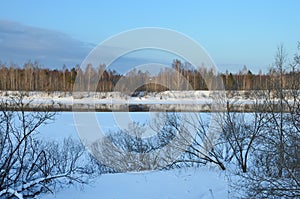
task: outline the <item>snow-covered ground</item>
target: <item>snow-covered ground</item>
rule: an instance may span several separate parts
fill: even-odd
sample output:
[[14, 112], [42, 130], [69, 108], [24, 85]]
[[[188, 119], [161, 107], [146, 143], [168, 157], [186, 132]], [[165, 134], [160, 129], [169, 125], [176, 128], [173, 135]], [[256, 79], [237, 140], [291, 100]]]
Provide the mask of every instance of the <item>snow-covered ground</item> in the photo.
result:
[[[141, 199], [139, 198], [148, 199], [165, 198], [180, 199], [184, 198], [191, 199], [209, 199], [230, 198], [226, 173], [218, 168], [212, 167], [202, 167], [198, 168], [187, 168], [164, 171], [153, 171], [137, 173], [104, 174], [95, 179], [92, 183], [82, 187], [74, 186], [61, 190], [53, 194], [47, 194], [40, 197], [43, 199], [79, 199], [83, 198], [96, 199], [100, 198], [111, 199]], [[39, 136], [44, 139], [56, 139], [60, 140], [66, 137], [79, 138], [77, 134], [76, 127], [73, 117], [73, 113], [64, 112], [58, 114], [54, 122], [41, 127]], [[96, 113], [96, 118], [104, 124], [102, 128], [107, 131], [116, 129], [114, 113]], [[150, 113], [127, 113], [134, 122], [147, 123], [151, 118]], [[206, 113], [202, 113], [208, 118]]]
[[[26, 97], [24, 99], [31, 102], [33, 104], [50, 104], [61, 105], [84, 104], [204, 104], [215, 103], [216, 101], [229, 100], [234, 102], [238, 101], [240, 103], [250, 103], [257, 99], [257, 93], [262, 94], [267, 94], [267, 91], [259, 91], [255, 90], [251, 91], [218, 91], [196, 90], [192, 90], [188, 91], [175, 91], [153, 92], [149, 93], [145, 92], [139, 92], [135, 93], [130, 96], [123, 93], [117, 92], [76, 92], [72, 93], [66, 92], [40, 92], [36, 91], [32, 92], [24, 92]], [[7, 100], [19, 93], [19, 91], [0, 91], [0, 100]], [[268, 93], [272, 99], [274, 94], [271, 92], [272, 93]], [[293, 96], [290, 96], [288, 100], [293, 100]], [[300, 90], [299, 93], [300, 96]]]
[[[29, 101], [30, 100], [35, 104], [43, 103], [50, 104], [54, 101], [54, 104], [63, 104], [67, 105], [76, 104], [136, 104], [158, 104], [162, 103], [169, 104], [195, 103], [195, 99], [197, 99], [196, 103], [205, 103], [211, 100], [211, 91], [164, 91], [166, 92], [154, 93], [146, 93], [142, 92], [135, 96], [129, 96], [125, 94], [118, 92], [79, 92], [75, 93], [53, 92], [49, 93], [45, 92], [26, 92], [26, 96], [25, 99]], [[19, 92], [13, 91], [0, 91], [0, 98], [5, 99], [10, 99], [8, 98], [15, 95]]]
[[103, 174], [93, 183], [83, 187], [73, 187], [54, 194], [48, 194], [41, 198], [46, 199], [51, 199], [55, 198], [60, 199], [82, 199], [80, 198], [97, 199], [101, 198], [110, 199], [184, 199], [215, 199], [230, 198], [228, 188], [227, 181], [224, 173], [220, 173], [220, 170], [211, 168], [190, 168], [186, 169], [178, 169], [166, 171], [159, 171], [136, 173]]
[[[243, 111], [243, 107], [251, 105], [254, 101], [253, 97], [254, 95], [241, 91], [233, 93], [229, 93], [224, 91], [196, 91], [193, 90], [189, 91], [169, 91], [149, 93], [142, 92], [129, 96], [119, 92], [78, 92], [74, 93], [54, 92], [50, 93], [44, 92], [26, 92], [25, 102], [30, 102], [30, 107], [34, 110], [39, 110], [40, 105], [45, 106], [51, 105], [55, 110], [62, 111], [70, 111], [74, 110], [83, 111], [132, 111], [162, 111], [166, 110], [181, 111], [223, 111], [219, 109], [225, 108], [224, 104], [228, 100], [232, 102], [236, 105], [237, 109]], [[14, 96], [18, 92], [12, 91], [0, 91], [0, 100], [10, 100], [10, 97]]]

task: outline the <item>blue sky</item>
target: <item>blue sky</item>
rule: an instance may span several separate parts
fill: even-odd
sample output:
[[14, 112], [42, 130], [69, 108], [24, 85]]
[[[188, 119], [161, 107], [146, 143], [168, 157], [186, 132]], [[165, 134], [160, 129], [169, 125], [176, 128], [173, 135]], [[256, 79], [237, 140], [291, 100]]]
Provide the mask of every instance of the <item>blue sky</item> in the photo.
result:
[[[241, 69], [245, 65], [254, 71], [265, 70], [272, 64], [276, 49], [279, 44], [283, 43], [290, 57], [296, 52], [297, 43], [300, 39], [300, 22], [299, 18], [300, 2], [296, 0], [282, 1], [273, 0], [231, 1], [180, 1], [176, 0], [168, 1], [155, 0], [149, 1], [117, 1], [113, 0], [107, 1], [73, 1], [69, 0], [63, 1], [37, 1], [33, 0], [23, 1], [11, 0], [1, 2], [0, 23], [0, 50], [0, 59], [7, 62], [11, 59], [21, 59], [41, 60], [46, 66], [49, 62], [41, 57], [51, 57], [52, 64], [57, 66], [63, 63], [72, 64], [84, 58], [87, 54], [91, 47], [118, 33], [135, 28], [146, 27], [158, 27], [176, 30], [194, 39], [206, 49], [221, 70], [227, 68], [231, 70]], [[7, 35], [8, 29], [21, 30], [29, 32], [25, 38], [29, 42], [36, 42], [35, 31], [39, 32], [40, 41], [45, 40], [44, 46], [48, 45], [49, 49], [61, 44], [61, 49], [55, 48], [48, 51], [44, 50], [45, 55], [36, 55], [34, 50], [27, 48], [26, 54], [18, 57], [15, 53], [21, 51], [15, 43], [21, 41], [24, 36], [15, 39], [13, 34]], [[62, 58], [54, 53], [60, 54], [64, 53], [69, 54]], [[59, 34], [59, 41], [50, 41]], [[66, 49], [68, 45], [72, 45], [72, 52]]]

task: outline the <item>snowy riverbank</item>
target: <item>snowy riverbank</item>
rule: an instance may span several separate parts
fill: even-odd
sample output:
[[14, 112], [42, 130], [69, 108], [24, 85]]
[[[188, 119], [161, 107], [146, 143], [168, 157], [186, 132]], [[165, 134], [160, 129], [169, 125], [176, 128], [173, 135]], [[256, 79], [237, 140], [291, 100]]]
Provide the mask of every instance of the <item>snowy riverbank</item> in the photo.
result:
[[[75, 93], [55, 92], [36, 92], [22, 92], [26, 95], [23, 100], [26, 103], [30, 102], [30, 105], [26, 108], [30, 111], [39, 110], [43, 108], [49, 108], [55, 111], [96, 111], [100, 112], [121, 111], [186, 111], [190, 112], [195, 111], [205, 112], [210, 111], [222, 111], [226, 110], [226, 103], [229, 102], [233, 105], [233, 110], [238, 111], [251, 111], [254, 102], [264, 103], [264, 99], [259, 99], [256, 101], [257, 92], [261, 95], [266, 91], [237, 91], [233, 92], [223, 91], [167, 91], [156, 93], [151, 93], [141, 92], [135, 93], [130, 96], [119, 92], [79, 92]], [[14, 91], [0, 91], [0, 101], [10, 100], [20, 92]]]

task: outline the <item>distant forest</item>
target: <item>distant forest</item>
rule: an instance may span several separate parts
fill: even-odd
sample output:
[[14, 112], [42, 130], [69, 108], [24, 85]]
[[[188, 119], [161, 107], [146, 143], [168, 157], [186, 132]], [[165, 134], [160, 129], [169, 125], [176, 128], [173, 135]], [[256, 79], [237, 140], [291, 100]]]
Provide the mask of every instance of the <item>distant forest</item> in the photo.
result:
[[[254, 74], [244, 66], [244, 68], [235, 74], [228, 72], [220, 74], [215, 74], [214, 72], [203, 67], [197, 70], [188, 63], [183, 63], [178, 60], [174, 60], [171, 68], [166, 68], [154, 76], [150, 76], [149, 72], [134, 70], [130, 71], [126, 76], [110, 70], [105, 70], [105, 65], [101, 65], [97, 67], [89, 65], [83, 70], [78, 66], [69, 69], [64, 66], [62, 70], [41, 68], [37, 62], [31, 62], [25, 63], [22, 67], [12, 64], [9, 66], [0, 62], [0, 90], [5, 91], [42, 91], [51, 92], [55, 91], [72, 92], [75, 81], [77, 81], [76, 86], [78, 86], [77, 90], [88, 91], [107, 92], [114, 91], [117, 85], [119, 91], [126, 90], [127, 86], [137, 84], [142, 85], [135, 90], [139, 91], [158, 92], [169, 90], [209, 90], [204, 79], [213, 78], [217, 75], [221, 76], [226, 90], [268, 90], [276, 84], [276, 79], [280, 75], [276, 69], [270, 69], [268, 73], [264, 74], [260, 72], [259, 74]], [[300, 81], [300, 71], [288, 71], [290, 72], [281, 71], [281, 76], [283, 84], [283, 89], [291, 89], [293, 85], [291, 82]], [[122, 84], [116, 85], [122, 77]], [[146, 83], [148, 79], [152, 79], [150, 83]], [[93, 84], [96, 80], [98, 84]], [[97, 89], [92, 86], [97, 85]], [[185, 83], [188, 82], [189, 86]]]

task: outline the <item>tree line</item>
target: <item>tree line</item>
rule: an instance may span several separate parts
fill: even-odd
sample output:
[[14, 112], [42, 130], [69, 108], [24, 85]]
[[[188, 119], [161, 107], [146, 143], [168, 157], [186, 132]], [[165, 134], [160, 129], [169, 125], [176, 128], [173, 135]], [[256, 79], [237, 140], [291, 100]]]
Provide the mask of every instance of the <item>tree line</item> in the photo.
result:
[[[155, 75], [151, 74], [147, 71], [143, 71], [134, 69], [123, 75], [113, 70], [106, 70], [104, 65], [97, 66], [87, 65], [84, 70], [78, 65], [70, 69], [66, 68], [65, 66], [60, 69], [53, 69], [41, 68], [38, 62], [27, 62], [21, 67], [14, 64], [8, 65], [0, 62], [0, 90], [5, 91], [11, 90], [14, 91], [41, 91], [52, 92], [57, 91], [72, 92], [76, 82], [77, 90], [84, 91], [110, 92], [115, 90], [125, 92], [128, 87], [132, 87], [137, 91], [159, 92], [169, 90], [208, 90], [208, 83], [204, 80], [218, 76], [222, 78], [225, 90], [268, 90], [268, 88], [275, 86], [276, 82], [275, 80], [279, 75], [278, 71], [271, 69], [266, 73], [253, 74], [246, 66], [237, 73], [231, 73], [227, 71], [225, 73], [217, 74], [211, 69], [203, 67], [197, 70], [188, 63], [184, 63], [179, 60], [174, 60], [171, 68], [165, 68]], [[300, 70], [290, 70], [288, 71], [282, 71], [282, 83], [283, 89], [291, 89], [291, 82], [295, 79], [300, 79]]]

